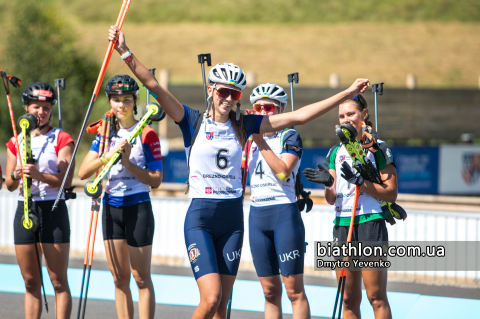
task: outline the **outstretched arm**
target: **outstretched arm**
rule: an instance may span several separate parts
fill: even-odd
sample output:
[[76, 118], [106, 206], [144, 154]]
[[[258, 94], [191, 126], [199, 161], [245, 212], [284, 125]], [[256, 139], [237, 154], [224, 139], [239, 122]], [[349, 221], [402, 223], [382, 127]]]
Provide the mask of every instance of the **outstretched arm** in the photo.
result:
[[[133, 73], [145, 87], [158, 96], [155, 98], [159, 103], [167, 115], [173, 119], [177, 123], [183, 119], [184, 115], [184, 110], [182, 104], [167, 90], [161, 86], [147, 68], [133, 55], [127, 64]], [[129, 51], [129, 49], [126, 44], [124, 33], [114, 26], [111, 26], [109, 33], [109, 41], [113, 41], [115, 38], [119, 38], [115, 45], [115, 49], [121, 56]]]
[[349, 88], [329, 98], [303, 107], [293, 112], [286, 113], [264, 117], [260, 127], [260, 133], [273, 132], [295, 125], [303, 125], [326, 113], [346, 100], [352, 98], [358, 94], [364, 92], [369, 87], [369, 83], [368, 79], [357, 79]]

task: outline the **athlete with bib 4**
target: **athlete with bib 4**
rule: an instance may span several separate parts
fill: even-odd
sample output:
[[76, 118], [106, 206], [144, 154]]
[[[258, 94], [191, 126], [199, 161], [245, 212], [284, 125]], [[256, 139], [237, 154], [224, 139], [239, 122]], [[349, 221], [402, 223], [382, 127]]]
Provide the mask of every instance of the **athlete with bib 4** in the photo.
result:
[[[336, 216], [334, 221], [333, 238], [334, 242], [346, 242], [350, 224], [356, 186], [359, 186], [360, 194], [355, 214], [352, 242], [357, 242], [361, 241], [380, 246], [388, 245], [388, 234], [386, 224], [388, 209], [383, 213], [381, 205], [382, 201], [390, 203], [394, 203], [398, 194], [396, 170], [392, 152], [388, 145], [382, 141], [366, 138], [372, 125], [368, 120], [369, 116], [366, 99], [360, 94], [350, 99], [345, 101], [339, 105], [339, 118], [341, 126], [364, 134], [357, 134], [357, 140], [364, 146], [365, 162], [372, 165], [379, 177], [381, 184], [371, 182], [366, 175], [362, 176], [364, 166], [353, 161], [345, 146], [341, 143], [334, 146], [330, 149], [324, 164], [328, 167], [328, 171], [321, 165], [317, 163], [318, 169], [305, 169], [303, 173], [309, 181], [325, 184], [325, 195], [327, 202], [335, 206]], [[347, 271], [343, 303], [344, 309], [343, 318], [360, 318], [360, 306], [362, 295], [362, 277], [369, 301], [374, 310], [375, 318], [392, 318], [391, 312], [387, 297], [387, 270], [369, 269], [360, 271]], [[337, 268], [336, 273], [338, 281], [342, 269]], [[372, 142], [377, 145], [372, 147]], [[353, 169], [354, 164], [358, 169]]]
[[[191, 203], [187, 213], [184, 227], [186, 247], [200, 293], [200, 303], [194, 313], [193, 318], [226, 318], [227, 305], [237, 273], [240, 260], [243, 238], [243, 194], [241, 164], [242, 160], [242, 149], [248, 136], [254, 134], [278, 131], [290, 126], [304, 124], [327, 112], [343, 101], [365, 91], [369, 84], [368, 80], [359, 79], [348, 89], [326, 100], [305, 107], [292, 113], [269, 116], [241, 114], [239, 101], [246, 84], [245, 73], [237, 66], [230, 63], [218, 64], [211, 69], [208, 75], [210, 85], [207, 89], [209, 108], [204, 114], [183, 105], [167, 90], [160, 85], [149, 71], [126, 46], [123, 32], [112, 26], [109, 35], [109, 41], [117, 40], [115, 48], [138, 79], [154, 94], [167, 115], [177, 123], [182, 131], [189, 165], [189, 178]], [[238, 111], [232, 111], [236, 104]]]
[[[25, 284], [25, 318], [40, 318], [42, 310], [41, 295], [42, 277], [38, 266], [35, 243], [38, 243], [38, 251], [43, 253], [55, 294], [55, 318], [70, 318], [72, 304], [72, 300], [67, 278], [67, 272], [70, 242], [70, 228], [68, 212], [63, 194], [57, 210], [52, 212], [52, 207], [66, 172], [68, 164], [72, 159], [74, 143], [69, 134], [48, 124], [56, 101], [56, 96], [54, 88], [47, 83], [35, 82], [26, 87], [22, 95], [22, 99], [27, 114], [21, 117], [19, 123], [24, 117], [29, 123], [29, 128], [18, 135], [18, 145], [22, 159], [30, 158], [24, 165], [17, 156], [16, 146], [13, 137], [7, 144], [6, 184], [9, 191], [13, 192], [21, 185], [14, 222], [14, 237], [16, 256]], [[23, 222], [22, 218], [26, 220], [24, 212], [25, 205], [29, 210], [37, 227], [30, 228]], [[66, 187], [70, 187], [72, 175], [67, 181]], [[28, 195], [24, 194], [25, 184]], [[26, 139], [31, 141], [26, 145]]]
[[[256, 271], [263, 288], [265, 296], [265, 318], [282, 318], [281, 300], [282, 294], [282, 282], [279, 275], [281, 273], [288, 296], [292, 303], [293, 314], [295, 318], [310, 318], [310, 312], [307, 298], [304, 290], [303, 277], [305, 245], [305, 229], [297, 203], [295, 191], [296, 174], [299, 170], [303, 147], [299, 134], [294, 129], [285, 129], [280, 131], [267, 133], [263, 135], [253, 133], [253, 142], [249, 148], [248, 165], [250, 178], [251, 198], [251, 205], [249, 219], [249, 233], [250, 247]], [[287, 96], [284, 89], [275, 84], [266, 83], [256, 87], [250, 97], [255, 113], [265, 116], [273, 116], [283, 112], [287, 104]]]
[[105, 194], [103, 200], [103, 210], [102, 214], [103, 234], [108, 264], [114, 278], [115, 286], [115, 300], [118, 318], [133, 318], [133, 303], [130, 288], [130, 273], [135, 278], [139, 292], [139, 318], [153, 318], [155, 309], [155, 298], [153, 284], [150, 275], [152, 247], [155, 224], [149, 193], [150, 187], [155, 188], [160, 186], [162, 175], [162, 159], [159, 139], [152, 127], [146, 126], [140, 135], [128, 144], [127, 139], [139, 124], [135, 119], [137, 96], [139, 88], [135, 80], [127, 75], [117, 75], [107, 82], [105, 89], [111, 108], [112, 116], [110, 134], [106, 138], [105, 146], [106, 151], [99, 157], [101, 136], [97, 135], [79, 170], [79, 178], [85, 179], [90, 177], [113, 157], [117, 152], [121, 151], [120, 161], [113, 165], [109, 171]]

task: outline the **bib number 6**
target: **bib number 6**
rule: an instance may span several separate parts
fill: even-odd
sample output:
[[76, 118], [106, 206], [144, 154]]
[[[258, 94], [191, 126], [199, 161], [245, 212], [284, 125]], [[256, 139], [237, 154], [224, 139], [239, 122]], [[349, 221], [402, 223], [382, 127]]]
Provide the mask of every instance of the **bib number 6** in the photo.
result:
[[222, 153], [224, 153], [228, 154], [230, 152], [226, 149], [220, 149], [217, 154], [216, 157], [216, 166], [220, 169], [226, 169], [228, 165], [228, 159], [226, 156], [222, 156]]

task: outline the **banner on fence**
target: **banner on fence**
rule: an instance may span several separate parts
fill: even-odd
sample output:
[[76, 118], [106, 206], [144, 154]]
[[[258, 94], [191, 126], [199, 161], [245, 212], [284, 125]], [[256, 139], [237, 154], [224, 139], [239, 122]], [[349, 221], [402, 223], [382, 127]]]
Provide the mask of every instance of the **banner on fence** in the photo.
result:
[[440, 163], [440, 169], [439, 194], [480, 194], [480, 145], [444, 145], [440, 147], [440, 155], [439, 159]]

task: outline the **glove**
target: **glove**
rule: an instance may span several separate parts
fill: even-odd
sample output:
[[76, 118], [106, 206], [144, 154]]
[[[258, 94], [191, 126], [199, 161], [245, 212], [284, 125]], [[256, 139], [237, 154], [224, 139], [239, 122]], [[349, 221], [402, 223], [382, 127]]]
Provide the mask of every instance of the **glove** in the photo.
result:
[[341, 170], [342, 172], [341, 177], [345, 179], [348, 182], [355, 185], [360, 187], [364, 182], [364, 179], [358, 171], [354, 169], [352, 171], [352, 169], [348, 163], [344, 161], [342, 164]]
[[324, 184], [327, 188], [333, 187], [334, 179], [328, 170], [327, 170], [319, 163], [317, 163], [317, 165], [318, 169], [316, 169], [308, 168], [304, 169], [303, 174], [307, 179], [307, 180], [311, 182]]

